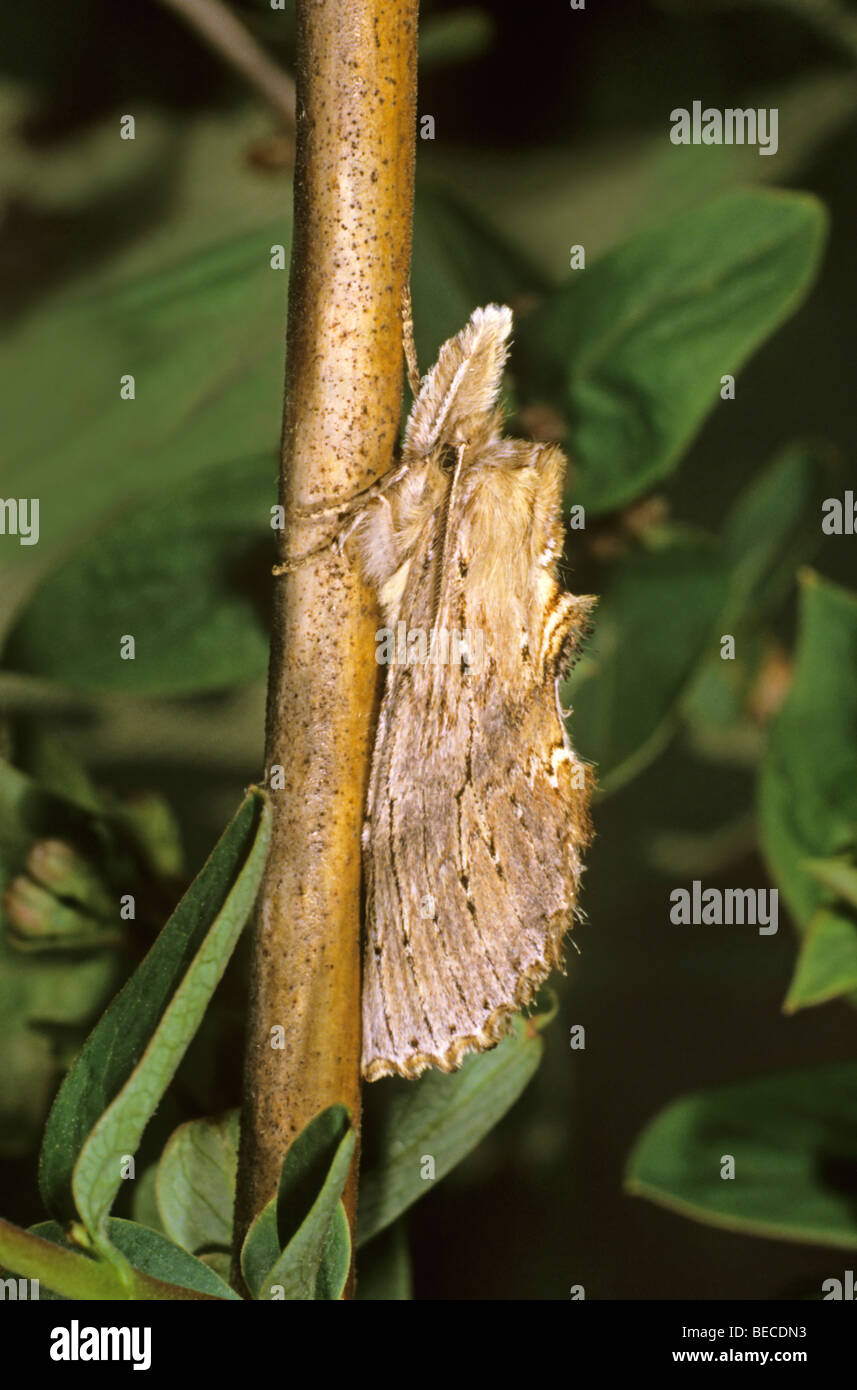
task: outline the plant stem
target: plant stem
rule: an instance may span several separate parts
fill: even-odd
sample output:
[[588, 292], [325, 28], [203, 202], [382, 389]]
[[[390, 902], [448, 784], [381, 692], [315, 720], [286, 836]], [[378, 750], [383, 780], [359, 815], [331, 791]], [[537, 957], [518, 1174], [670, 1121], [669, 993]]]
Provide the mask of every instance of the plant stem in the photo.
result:
[[[376, 603], [347, 560], [328, 549], [277, 580], [268, 701], [266, 764], [285, 768], [285, 790], [272, 790], [272, 843], [255, 922], [236, 1211], [236, 1257], [248, 1225], [276, 1191], [284, 1152], [293, 1138], [321, 1108], [342, 1101], [360, 1124], [360, 833], [380, 670], [375, 661]], [[409, 274], [412, 217], [418, 0], [298, 0], [298, 129], [280, 497], [288, 518], [295, 510], [348, 499], [388, 469], [398, 437], [402, 380], [402, 298]], [[281, 558], [310, 550], [318, 532], [307, 521], [287, 525]], [[356, 1198], [356, 1158], [344, 1197], [353, 1233]], [[285, 1048], [271, 1047], [271, 1029], [284, 1028]]]
[[265, 98], [290, 132], [295, 128], [295, 87], [290, 76], [279, 67], [222, 0], [159, 0], [163, 4], [174, 11], [203, 38], [205, 42], [243, 76]]

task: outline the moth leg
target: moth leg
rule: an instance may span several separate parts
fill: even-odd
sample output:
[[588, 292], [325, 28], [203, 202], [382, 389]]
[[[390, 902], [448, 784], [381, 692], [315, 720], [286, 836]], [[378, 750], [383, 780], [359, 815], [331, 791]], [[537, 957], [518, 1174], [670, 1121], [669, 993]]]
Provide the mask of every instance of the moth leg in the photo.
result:
[[291, 509], [290, 516], [300, 520], [311, 519], [326, 515], [342, 518], [348, 517], [352, 512], [399, 481], [407, 472], [409, 465], [403, 461], [396, 466], [390, 469], [378, 480], [347, 499], [332, 503], [321, 503], [306, 507], [298, 505]]
[[403, 335], [403, 348], [407, 366], [407, 372], [409, 385], [413, 399], [417, 400], [421, 387], [421, 379], [418, 368], [418, 362], [415, 343], [410, 284], [407, 284], [403, 290], [402, 305]]
[[293, 573], [309, 560], [325, 552], [335, 544], [336, 537], [298, 555], [288, 558], [284, 561], [279, 562], [272, 567], [272, 575], [277, 576], [288, 573]]
[[310, 559], [334, 547], [339, 555], [353, 531], [364, 518], [368, 507], [407, 475], [411, 464], [403, 461], [386, 473], [377, 481], [340, 504], [322, 504], [307, 508], [295, 507], [290, 514], [296, 519], [305, 520], [317, 519], [325, 515], [335, 516], [340, 524], [332, 536], [314, 548], [279, 563], [273, 567], [272, 574], [277, 575], [293, 572]]

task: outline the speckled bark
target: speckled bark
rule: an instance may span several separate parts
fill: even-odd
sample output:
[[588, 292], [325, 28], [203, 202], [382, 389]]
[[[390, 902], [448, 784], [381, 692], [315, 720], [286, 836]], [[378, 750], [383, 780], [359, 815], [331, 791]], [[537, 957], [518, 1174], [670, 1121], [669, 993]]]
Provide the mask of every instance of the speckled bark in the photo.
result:
[[[378, 619], [373, 598], [347, 561], [327, 551], [277, 580], [269, 692], [266, 763], [285, 767], [286, 789], [272, 792], [273, 841], [255, 923], [236, 1216], [236, 1243], [276, 1189], [283, 1155], [293, 1138], [319, 1109], [339, 1100], [360, 1118], [360, 834], [377, 694], [374, 634]], [[281, 497], [288, 513], [351, 497], [386, 470], [396, 444], [401, 406], [402, 356], [400, 305], [409, 274], [415, 113], [417, 0], [300, 0], [295, 224], [288, 321]], [[283, 556], [310, 549], [321, 537], [316, 523], [304, 521], [284, 534]], [[356, 1160], [345, 1201], [352, 1224], [356, 1199]], [[280, 1024], [286, 1033], [283, 1050], [271, 1048], [271, 1029]]]

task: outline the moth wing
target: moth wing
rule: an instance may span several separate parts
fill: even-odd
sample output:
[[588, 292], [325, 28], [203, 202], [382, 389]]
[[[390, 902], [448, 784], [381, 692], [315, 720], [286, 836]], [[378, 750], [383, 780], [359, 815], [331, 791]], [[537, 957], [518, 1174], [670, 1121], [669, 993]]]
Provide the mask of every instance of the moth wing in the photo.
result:
[[[547, 975], [562, 962], [562, 939], [573, 915], [583, 849], [589, 837], [589, 772], [568, 747], [557, 717], [553, 684], [547, 682], [523, 704], [511, 704], [495, 685], [464, 681], [458, 698], [447, 711], [451, 722], [428, 738], [415, 720], [396, 717], [398, 699], [421, 701], [421, 691], [411, 687], [431, 678], [425, 667], [399, 668], [385, 695], [385, 738], [377, 746], [365, 833], [367, 932], [364, 977], [364, 1075], [370, 1080], [395, 1072], [413, 1078], [430, 1065], [451, 1072], [469, 1050], [482, 1050], [498, 1041]], [[519, 748], [529, 750], [526, 767], [515, 761]]]

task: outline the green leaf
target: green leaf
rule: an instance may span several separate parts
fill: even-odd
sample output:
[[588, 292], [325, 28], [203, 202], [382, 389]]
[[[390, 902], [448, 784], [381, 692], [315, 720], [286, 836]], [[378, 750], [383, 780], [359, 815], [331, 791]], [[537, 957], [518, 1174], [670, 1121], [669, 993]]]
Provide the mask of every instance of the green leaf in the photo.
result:
[[[316, 1296], [316, 1287], [329, 1233], [349, 1171], [356, 1142], [347, 1109], [341, 1105], [333, 1105], [320, 1112], [295, 1139], [284, 1158], [277, 1199], [277, 1233], [280, 1252], [257, 1297], [270, 1300], [273, 1291], [286, 1300], [313, 1300]], [[331, 1253], [331, 1277], [335, 1282], [338, 1253], [334, 1248]]]
[[[270, 1296], [270, 1285], [275, 1282], [272, 1272], [281, 1254], [281, 1247], [277, 1232], [277, 1199], [272, 1199], [254, 1221], [245, 1239], [241, 1257], [242, 1276], [253, 1299]], [[351, 1235], [343, 1202], [338, 1201], [325, 1237], [311, 1298], [326, 1300], [340, 1300], [346, 1283], [351, 1261]], [[268, 1281], [268, 1293], [261, 1292]], [[296, 1297], [299, 1295], [285, 1293], [284, 1297]]]
[[588, 644], [586, 658], [561, 690], [563, 707], [573, 706], [570, 728], [574, 744], [583, 757], [596, 762], [600, 789], [609, 792], [642, 769], [661, 749], [677, 723], [681, 694], [716, 640], [715, 626], [727, 593], [727, 576], [717, 552], [698, 541], [677, 541], [662, 550], [636, 552], [620, 564], [614, 583], [599, 608], [594, 642]]
[[[152, 498], [164, 498], [179, 485], [228, 460], [275, 455], [282, 390], [283, 332], [286, 276], [270, 269], [270, 248], [275, 243], [290, 248], [290, 225], [281, 218], [249, 233], [194, 252], [158, 270], [90, 295], [80, 294], [33, 314], [0, 352], [0, 369], [11, 411], [5, 434], [5, 495], [42, 497], [38, 550], [42, 562], [73, 547]], [[16, 546], [3, 549], [2, 566], [31, 564], [29, 548]], [[136, 399], [120, 399], [120, 375], [135, 376]], [[65, 383], [61, 389], [44, 391], [44, 381]], [[130, 629], [127, 617], [116, 637]]]
[[244, 1240], [241, 1255], [241, 1267], [243, 1279], [253, 1299], [257, 1299], [268, 1275], [280, 1255], [281, 1249], [277, 1232], [277, 1200], [273, 1197], [255, 1218]]
[[639, 234], [579, 274], [519, 327], [526, 365], [525, 384], [530, 398], [550, 401], [570, 421], [566, 447], [575, 464], [573, 499], [594, 514], [627, 504], [671, 473], [720, 393], [722, 375], [735, 374], [759, 345], [796, 309], [811, 284], [819, 262], [825, 225], [822, 207], [806, 194], [734, 191], [660, 228]]
[[857, 991], [857, 913], [847, 907], [833, 908], [820, 907], [814, 914], [802, 939], [792, 979], [783, 1006], [784, 1013], [793, 1013], [801, 1008], [813, 1006]]
[[831, 907], [831, 892], [805, 864], [808, 859], [828, 859], [852, 848], [857, 837], [857, 597], [808, 571], [802, 575], [799, 634], [793, 679], [788, 695], [770, 731], [760, 776], [759, 797], [762, 846], [774, 877], [802, 932], [813, 931], [787, 997], [790, 1010], [851, 991], [857, 968], [857, 935], [848, 912]]
[[412, 277], [415, 334], [421, 369], [424, 373], [435, 360], [440, 345], [466, 323], [476, 305], [492, 302], [516, 303], [527, 294], [548, 288], [543, 274], [515, 246], [511, 245], [448, 190], [422, 184], [417, 191], [414, 221], [414, 249]]
[[729, 587], [719, 624], [721, 633], [735, 639], [735, 658], [723, 661], [718, 645], [703, 664], [682, 701], [682, 714], [700, 739], [709, 744], [713, 735], [721, 735], [737, 749], [759, 739], [747, 709], [769, 648], [769, 624], [796, 583], [798, 567], [811, 559], [821, 539], [818, 517], [818, 500], [830, 480], [832, 461], [829, 451], [817, 445], [795, 444], [780, 452], [743, 490], [727, 518], [722, 535], [722, 561], [729, 571]]
[[818, 445], [799, 443], [782, 450], [750, 483], [740, 495], [726, 521], [723, 536], [723, 560], [730, 570], [730, 595], [724, 619], [726, 631], [733, 631], [728, 622], [748, 620], [756, 624], [776, 611], [796, 581], [798, 567], [812, 559], [821, 538], [818, 513], [819, 499], [831, 477], [831, 451]]
[[[739, 1232], [848, 1248], [857, 1248], [857, 1213], [853, 1199], [853, 1174], [857, 1156], [857, 1119], [845, 1099], [857, 1093], [857, 1063], [847, 1062], [778, 1074], [687, 1096], [673, 1103], [652, 1121], [640, 1137], [628, 1162], [626, 1189], [697, 1220]], [[735, 1180], [721, 1179], [723, 1155], [735, 1157]]]
[[[227, 465], [135, 509], [80, 549], [50, 575], [24, 607], [3, 652], [3, 667], [85, 691], [169, 695], [213, 690], [253, 680], [266, 671], [268, 654], [266, 611], [273, 551], [269, 506], [276, 500], [276, 457], [271, 453]], [[135, 638], [135, 659], [120, 657], [120, 641], [127, 633]]]
[[843, 856], [838, 858], [822, 859], [811, 859], [804, 861], [803, 868], [836, 897], [841, 899], [857, 910], [857, 866], [852, 859]]
[[47, 1208], [63, 1223], [78, 1211], [93, 1239], [99, 1239], [121, 1180], [121, 1156], [134, 1153], [147, 1123], [158, 1104], [200, 1022], [251, 909], [264, 866], [269, 836], [269, 813], [263, 793], [252, 789], [146, 957], [99, 1021], [60, 1090], [48, 1120], [40, 1159], [40, 1185]]
[[367, 1244], [361, 1254], [358, 1268], [357, 1299], [363, 1301], [409, 1301], [413, 1296], [410, 1260], [405, 1221], [399, 1220], [382, 1231]]
[[344, 1292], [351, 1263], [352, 1250], [350, 1229], [344, 1205], [341, 1200], [336, 1206], [328, 1231], [316, 1280], [314, 1298], [318, 1300], [340, 1300]]
[[166, 1145], [157, 1168], [156, 1200], [165, 1233], [180, 1246], [193, 1253], [230, 1248], [237, 1165], [237, 1150], [239, 1135], [239, 1112], [237, 1108], [214, 1120], [198, 1120], [187, 1122], [174, 1131]]
[[857, 994], [857, 867], [848, 859], [841, 857], [824, 860], [805, 860], [802, 867], [830, 894], [831, 905], [819, 908], [815, 913], [803, 938], [792, 981], [783, 1007], [788, 1014], [802, 1007], [819, 1004], [842, 995]]
[[[107, 1223], [107, 1231], [110, 1242], [127, 1260], [132, 1269], [149, 1278], [141, 1279], [132, 1278], [131, 1288], [125, 1296], [133, 1298], [151, 1298], [150, 1279], [219, 1299], [236, 1301], [239, 1297], [231, 1287], [204, 1263], [176, 1245], [161, 1233], [127, 1220], [110, 1218]], [[34, 1234], [70, 1249], [76, 1248], [67, 1241], [62, 1227], [57, 1222], [45, 1222], [32, 1229]], [[98, 1267], [112, 1269], [111, 1264], [104, 1262]]]
[[428, 67], [438, 67], [467, 62], [480, 55], [491, 46], [494, 36], [494, 24], [490, 16], [482, 7], [465, 6], [450, 12], [433, 15], [429, 14], [420, 22], [419, 47], [419, 69], [421, 73]]
[[515, 1018], [512, 1033], [490, 1051], [466, 1059], [458, 1072], [448, 1076], [433, 1070], [396, 1092], [375, 1135], [374, 1153], [367, 1153], [359, 1191], [357, 1247], [363, 1246], [433, 1186], [420, 1175], [424, 1155], [434, 1158], [435, 1180], [442, 1178], [483, 1139], [521, 1094], [540, 1062], [543, 1045], [534, 1019]]

